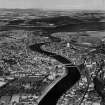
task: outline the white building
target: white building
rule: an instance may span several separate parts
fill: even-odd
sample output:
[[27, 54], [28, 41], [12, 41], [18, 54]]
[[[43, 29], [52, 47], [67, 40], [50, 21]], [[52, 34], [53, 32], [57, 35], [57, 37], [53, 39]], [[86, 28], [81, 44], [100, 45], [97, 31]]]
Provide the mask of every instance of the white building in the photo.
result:
[[70, 43], [67, 43], [67, 47], [70, 47]]

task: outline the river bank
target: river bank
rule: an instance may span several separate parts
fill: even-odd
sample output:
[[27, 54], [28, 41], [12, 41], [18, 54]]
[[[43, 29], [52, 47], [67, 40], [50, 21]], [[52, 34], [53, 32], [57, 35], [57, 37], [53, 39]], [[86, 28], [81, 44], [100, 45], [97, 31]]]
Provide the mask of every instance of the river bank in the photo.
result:
[[[47, 89], [50, 90], [46, 92], [45, 90], [44, 96], [40, 99], [40, 101], [38, 105], [56, 105], [57, 102], [61, 95], [65, 92], [77, 82], [80, 78], [80, 74], [78, 68], [74, 66], [75, 67], [66, 67], [65, 65], [66, 69], [67, 75], [64, 76], [61, 80], [56, 82], [54, 86], [53, 84], [53, 88], [52, 86], [51, 89]], [[43, 51], [45, 50], [40, 47], [45, 44], [43, 43], [38, 43], [40, 44], [35, 44], [30, 46], [30, 49], [34, 51], [38, 51], [40, 53], [44, 54], [48, 56], [50, 56], [62, 63], [65, 64], [71, 64], [71, 61], [67, 59], [60, 55], [57, 55], [57, 54], [45, 51]]]

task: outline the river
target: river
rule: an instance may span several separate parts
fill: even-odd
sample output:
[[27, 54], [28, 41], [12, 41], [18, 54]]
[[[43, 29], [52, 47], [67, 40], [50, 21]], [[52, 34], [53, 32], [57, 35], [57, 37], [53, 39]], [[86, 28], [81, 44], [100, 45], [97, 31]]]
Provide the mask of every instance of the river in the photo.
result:
[[[66, 72], [67, 74], [59, 81], [48, 91], [47, 92], [44, 97], [40, 100], [38, 105], [56, 105], [57, 102], [60, 97], [64, 93], [76, 83], [80, 78], [80, 73], [77, 67], [76, 66], [72, 67], [74, 66], [70, 67], [66, 67]], [[41, 46], [45, 44], [43, 43], [38, 43], [40, 44], [35, 44], [30, 46], [30, 49], [34, 51], [38, 51], [40, 53], [44, 54], [48, 56], [50, 56], [57, 60], [63, 64], [69, 64], [67, 63], [71, 64], [71, 61], [64, 57], [60, 55], [55, 54], [55, 53], [44, 51]]]

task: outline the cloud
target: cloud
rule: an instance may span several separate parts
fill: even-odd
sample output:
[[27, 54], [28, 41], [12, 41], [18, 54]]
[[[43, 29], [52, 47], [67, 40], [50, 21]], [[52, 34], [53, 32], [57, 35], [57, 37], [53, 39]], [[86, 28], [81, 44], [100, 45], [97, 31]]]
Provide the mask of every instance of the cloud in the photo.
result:
[[105, 10], [105, 0], [0, 0], [0, 8], [41, 8], [56, 9], [96, 9]]

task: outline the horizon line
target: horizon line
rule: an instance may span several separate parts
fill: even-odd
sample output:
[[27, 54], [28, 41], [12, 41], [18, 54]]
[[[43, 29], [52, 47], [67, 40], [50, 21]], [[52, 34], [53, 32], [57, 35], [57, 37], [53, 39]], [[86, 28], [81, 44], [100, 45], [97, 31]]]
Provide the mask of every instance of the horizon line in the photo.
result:
[[49, 8], [0, 8], [0, 10], [3, 9], [8, 9], [8, 10], [10, 9], [14, 10], [15, 9], [19, 9], [24, 10], [31, 9], [36, 10], [34, 9], [41, 10], [45, 10], [48, 11], [46, 10], [57, 11], [81, 11], [79, 10], [84, 11], [105, 11], [105, 9], [61, 9], [60, 8], [58, 9], [59, 8], [55, 9], [51, 8], [53, 9]]

